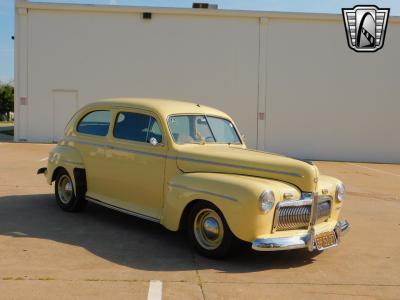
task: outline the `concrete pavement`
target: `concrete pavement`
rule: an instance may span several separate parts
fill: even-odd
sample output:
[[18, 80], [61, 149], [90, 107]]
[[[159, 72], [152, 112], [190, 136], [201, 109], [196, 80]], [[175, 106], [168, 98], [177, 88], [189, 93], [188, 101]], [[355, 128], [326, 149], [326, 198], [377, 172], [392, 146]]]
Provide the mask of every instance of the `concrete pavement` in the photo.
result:
[[0, 143], [0, 299], [72, 299], [76, 298], [95, 299], [146, 299], [150, 280], [162, 280], [163, 299], [308, 299], [312, 297], [323, 299], [400, 299], [400, 165], [391, 165], [329, 162], [316, 162], [322, 173], [337, 177], [344, 181], [348, 191], [342, 215], [350, 221], [352, 228], [340, 246], [318, 254], [300, 250], [280, 253], [260, 253], [244, 248], [227, 260], [219, 261], [211, 260], [198, 255], [193, 251], [181, 234], [167, 231], [160, 225], [115, 212], [92, 204], [82, 213], [64, 213], [57, 207], [53, 194], [53, 188], [47, 185], [43, 176], [35, 176], [36, 170], [46, 164], [45, 159], [52, 145], [11, 143]]

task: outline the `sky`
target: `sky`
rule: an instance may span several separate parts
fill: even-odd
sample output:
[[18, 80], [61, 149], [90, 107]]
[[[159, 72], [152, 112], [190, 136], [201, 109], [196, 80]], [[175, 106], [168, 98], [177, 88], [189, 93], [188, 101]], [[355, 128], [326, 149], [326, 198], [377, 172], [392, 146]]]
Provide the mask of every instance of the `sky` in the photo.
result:
[[[175, 7], [181, 7], [190, 8], [193, 2], [205, 2], [217, 4], [219, 9], [251, 10], [272, 11], [307, 12], [324, 13], [341, 14], [341, 8], [347, 7], [351, 7], [358, 4], [373, 4], [385, 8], [390, 7], [390, 16], [400, 16], [400, 0], [381, 0], [363, 2], [351, 0], [259, 0], [190, 0], [192, 1], [184, 0], [115, 0], [62, 0], [58, 1], [50, 0], [35, 0], [35, 2], [53, 2], [94, 4], [117, 5], [148, 6]], [[14, 0], [0, 0], [0, 81], [5, 83], [12, 81], [14, 76], [14, 43], [11, 38], [14, 34]]]

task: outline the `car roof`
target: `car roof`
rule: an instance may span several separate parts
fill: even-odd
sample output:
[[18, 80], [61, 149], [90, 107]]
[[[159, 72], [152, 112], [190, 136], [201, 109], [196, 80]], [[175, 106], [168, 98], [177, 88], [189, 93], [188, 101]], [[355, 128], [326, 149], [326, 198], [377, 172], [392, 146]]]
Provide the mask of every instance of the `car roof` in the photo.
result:
[[105, 106], [110, 106], [110, 108], [118, 108], [123, 107], [134, 108], [153, 111], [164, 117], [175, 114], [204, 114], [215, 115], [223, 117], [230, 119], [230, 117], [225, 113], [217, 109], [200, 104], [183, 101], [168, 99], [144, 98], [112, 98], [106, 99], [98, 100], [87, 105], [88, 108], [90, 106], [94, 108], [98, 105]]

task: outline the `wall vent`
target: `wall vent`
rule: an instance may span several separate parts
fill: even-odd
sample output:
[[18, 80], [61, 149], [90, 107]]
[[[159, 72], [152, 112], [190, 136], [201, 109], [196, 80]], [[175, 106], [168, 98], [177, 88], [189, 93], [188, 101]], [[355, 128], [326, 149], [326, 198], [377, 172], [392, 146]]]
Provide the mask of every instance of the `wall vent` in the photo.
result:
[[192, 4], [192, 8], [197, 9], [218, 9], [218, 5], [216, 4], [202, 3], [198, 3], [196, 2]]
[[144, 20], [145, 19], [151, 19], [152, 17], [152, 13], [150, 12], [143, 12], [142, 16]]

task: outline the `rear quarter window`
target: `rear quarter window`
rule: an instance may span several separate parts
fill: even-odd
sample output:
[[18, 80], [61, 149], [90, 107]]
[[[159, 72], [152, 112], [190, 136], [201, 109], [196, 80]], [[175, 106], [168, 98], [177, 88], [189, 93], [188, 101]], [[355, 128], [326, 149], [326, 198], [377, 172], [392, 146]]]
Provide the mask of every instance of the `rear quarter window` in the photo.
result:
[[107, 136], [110, 125], [111, 119], [111, 112], [106, 110], [99, 110], [97, 111], [93, 111], [87, 114], [82, 118], [78, 124], [77, 129], [78, 132], [91, 135], [100, 136]]

